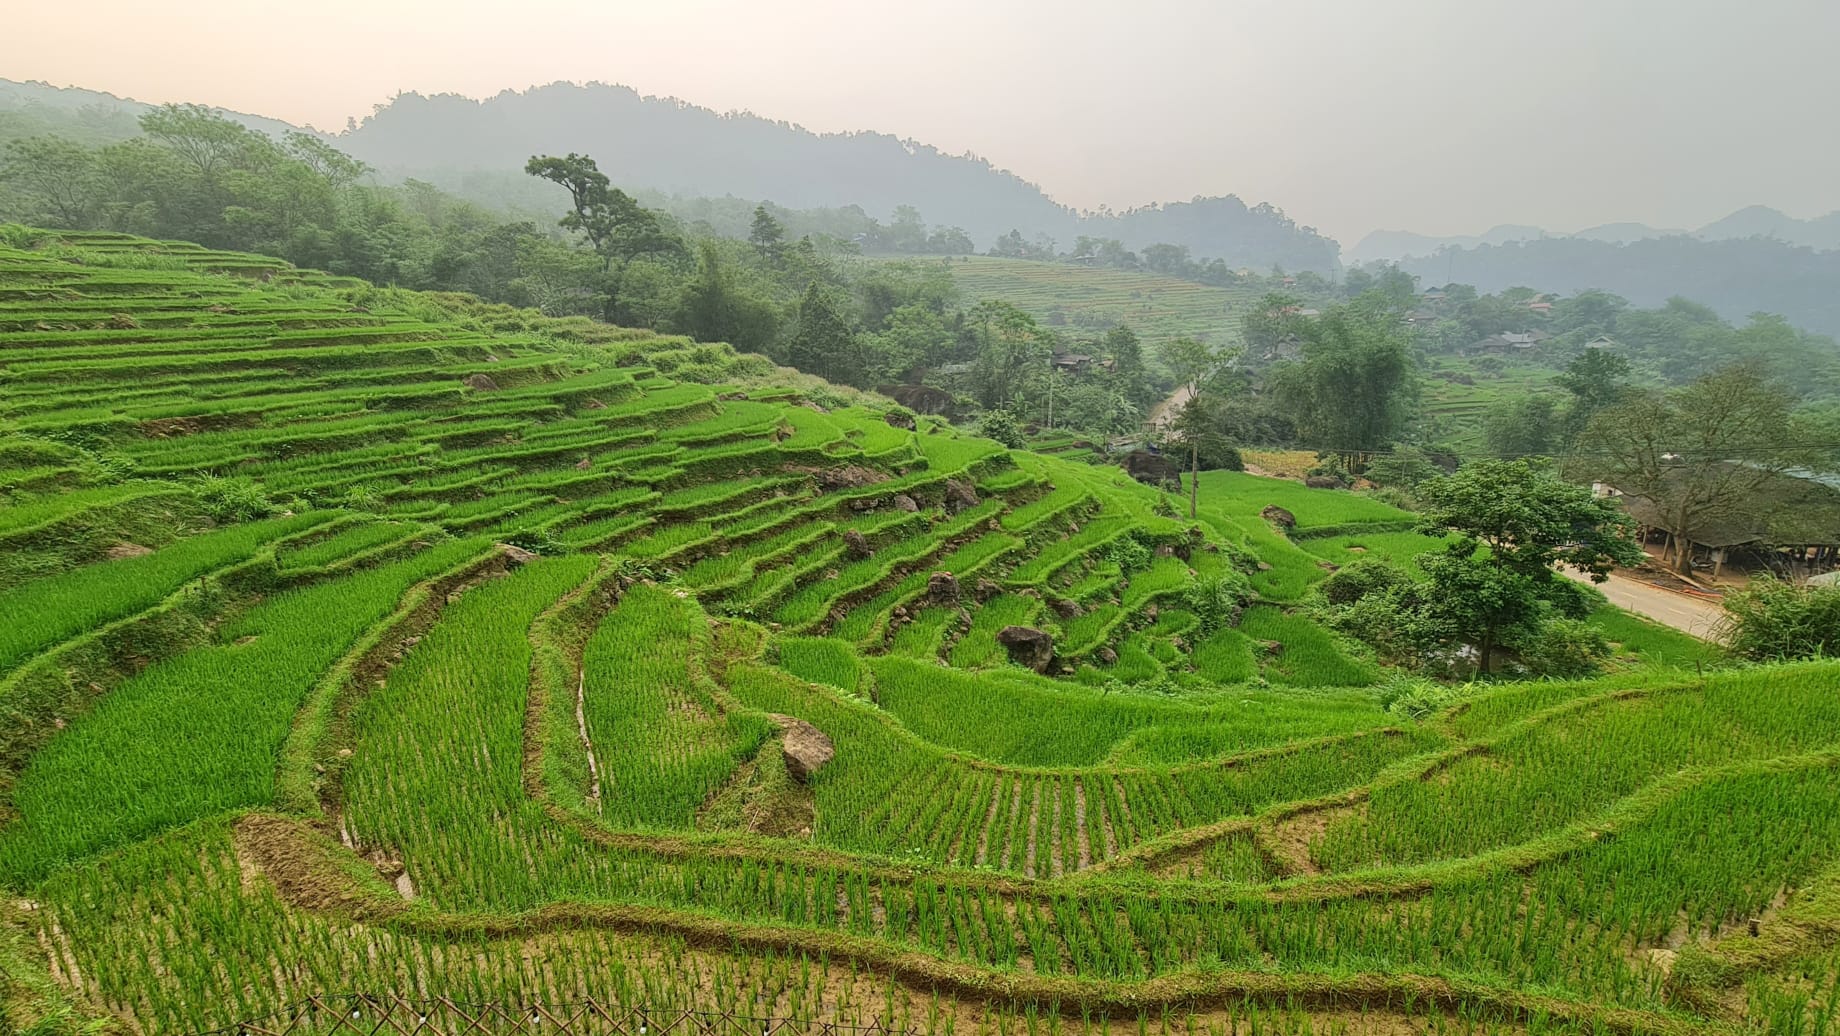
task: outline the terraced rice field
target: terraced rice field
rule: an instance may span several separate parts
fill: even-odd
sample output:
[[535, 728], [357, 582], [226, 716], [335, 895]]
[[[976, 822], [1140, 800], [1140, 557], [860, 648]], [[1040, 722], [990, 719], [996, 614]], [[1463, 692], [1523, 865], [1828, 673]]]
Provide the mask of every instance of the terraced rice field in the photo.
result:
[[[1337, 550], [1404, 535], [1411, 517], [1362, 498], [1226, 473], [1205, 478], [1198, 524], [1109, 469], [1009, 451], [929, 422], [907, 430], [864, 405], [824, 409], [726, 347], [473, 316], [263, 261], [118, 238], [73, 237], [59, 250], [0, 251], [0, 470], [11, 487], [0, 521], [0, 994], [8, 1026], [53, 1033], [91, 1019], [130, 1032], [457, 1032], [491, 1003], [489, 1031], [592, 1031], [1037, 1033], [1828, 1032], [1840, 979], [1840, 667], [1830, 663], [1723, 671], [1630, 629], [1636, 648], [1669, 654], [1598, 681], [1487, 686], [1422, 722], [1383, 709], [1380, 671], [1299, 608]], [[1205, 629], [1188, 592], [1238, 568], [1259, 596], [1234, 625]], [[997, 637], [1009, 625], [1039, 628], [1056, 653], [1041, 673], [1014, 663]], [[1298, 515], [1295, 539], [1257, 517], [1272, 502]], [[827, 762], [806, 752], [812, 730], [834, 746]]]
[[1157, 344], [1180, 337], [1193, 337], [1217, 346], [1239, 342], [1243, 313], [1261, 294], [1255, 289], [1214, 287], [1151, 273], [1091, 267], [1071, 263], [1047, 262], [970, 255], [945, 260], [958, 287], [968, 301], [1001, 300], [1028, 312], [1044, 325], [1069, 334], [1097, 334], [1119, 324], [1127, 325], [1142, 338], [1152, 355]]

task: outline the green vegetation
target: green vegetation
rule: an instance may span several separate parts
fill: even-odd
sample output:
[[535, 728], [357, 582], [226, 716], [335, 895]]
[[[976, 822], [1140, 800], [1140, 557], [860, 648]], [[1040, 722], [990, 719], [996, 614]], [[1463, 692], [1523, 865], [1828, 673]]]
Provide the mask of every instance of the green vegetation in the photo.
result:
[[[1438, 578], [1427, 551], [1526, 577], [1561, 554], [1591, 564], [1572, 498], [1489, 468], [1422, 486], [1420, 518], [1371, 497], [1228, 472], [1202, 472], [1189, 522], [1166, 495], [1106, 468], [1011, 450], [867, 396], [779, 373], [735, 350], [441, 297], [375, 290], [268, 261], [110, 236], [32, 234], [46, 249], [0, 249], [0, 352], [8, 373], [0, 472], [69, 471], [7, 480], [0, 558], [6, 614], [0, 824], [0, 1011], [15, 1030], [61, 1032], [111, 1015], [142, 1031], [200, 1031], [282, 1016], [307, 997], [350, 991], [546, 1009], [592, 996], [636, 1010], [790, 1018], [794, 1031], [867, 1023], [914, 1031], [1713, 1033], [1763, 1031], [1779, 1016], [1820, 1017], [1835, 979], [1831, 876], [1840, 872], [1840, 668], [1825, 661], [1724, 670], [1717, 652], [1579, 597], [1593, 625], [1547, 616], [1522, 653], [1557, 660], [1594, 635], [1619, 645], [1610, 675], [1564, 681], [1410, 682], [1326, 621], [1328, 602]], [[1506, 485], [1553, 507], [1492, 538], [1484, 504], [1517, 500]], [[83, 562], [57, 573], [27, 563], [62, 528]], [[107, 550], [159, 515], [183, 513], [151, 550]], [[362, 1024], [388, 1025], [383, 1001], [352, 1001]], [[1426, 516], [1453, 532], [1446, 540], [1411, 531]]]

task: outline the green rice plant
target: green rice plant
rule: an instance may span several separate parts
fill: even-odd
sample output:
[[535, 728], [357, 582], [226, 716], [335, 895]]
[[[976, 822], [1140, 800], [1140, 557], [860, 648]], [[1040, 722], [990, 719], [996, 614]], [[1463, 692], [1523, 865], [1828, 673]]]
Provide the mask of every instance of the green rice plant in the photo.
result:
[[335, 516], [325, 511], [268, 520], [190, 537], [147, 555], [100, 562], [0, 591], [0, 673], [11, 670], [32, 655], [80, 633], [153, 606], [191, 580], [249, 558], [266, 545], [284, 537], [328, 521]]
[[1246, 636], [1259, 640], [1275, 641], [1283, 646], [1278, 654], [1265, 662], [1265, 676], [1274, 683], [1306, 688], [1368, 686], [1379, 680], [1379, 670], [1374, 664], [1352, 657], [1340, 647], [1330, 633], [1302, 614], [1288, 614], [1273, 606], [1256, 606], [1246, 611], [1239, 628]]
[[708, 631], [696, 604], [664, 590], [640, 585], [628, 590], [588, 641], [582, 663], [579, 708], [582, 738], [596, 764], [591, 806], [611, 826], [626, 828], [690, 828], [697, 808], [728, 776], [740, 760], [756, 751], [768, 732], [768, 724], [759, 716], [723, 712], [690, 670], [692, 657], [707, 651]]
[[16, 886], [38, 880], [57, 867], [83, 857], [225, 809], [263, 805], [272, 797], [277, 756], [296, 708], [317, 679], [369, 625], [388, 615], [408, 586], [477, 552], [477, 545], [461, 541], [437, 547], [398, 563], [272, 597], [219, 631], [219, 642], [154, 665], [122, 684], [33, 756], [12, 793], [21, 818], [0, 831], [0, 881]]

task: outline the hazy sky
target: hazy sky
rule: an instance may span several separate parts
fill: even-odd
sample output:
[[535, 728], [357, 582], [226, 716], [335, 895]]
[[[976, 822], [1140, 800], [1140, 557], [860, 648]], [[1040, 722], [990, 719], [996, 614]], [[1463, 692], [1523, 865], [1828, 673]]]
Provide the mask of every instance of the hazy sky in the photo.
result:
[[745, 109], [819, 130], [876, 129], [987, 157], [1078, 207], [1133, 205], [1224, 192], [1274, 203], [1350, 246], [1375, 227], [1462, 234], [1513, 221], [1569, 230], [1617, 219], [1693, 227], [1755, 202], [1807, 217], [1840, 208], [1840, 0], [904, 0], [319, 0], [296, 4], [219, 0], [6, 0], [0, 77], [85, 86], [147, 101], [192, 100], [334, 129], [402, 90], [483, 95], [562, 79], [609, 81], [723, 110]]

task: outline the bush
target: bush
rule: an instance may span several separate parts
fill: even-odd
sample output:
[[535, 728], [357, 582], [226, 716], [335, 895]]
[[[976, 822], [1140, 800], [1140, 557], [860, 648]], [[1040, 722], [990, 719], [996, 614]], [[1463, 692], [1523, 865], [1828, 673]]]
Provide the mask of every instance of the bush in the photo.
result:
[[227, 523], [252, 520], [270, 515], [275, 510], [263, 490], [249, 479], [206, 475], [198, 478], [192, 485], [192, 491], [202, 510], [218, 523]]
[[1012, 414], [1005, 410], [998, 409], [987, 412], [981, 423], [980, 434], [1012, 449], [1021, 448], [1026, 444], [1026, 438]]
[[1461, 700], [1471, 692], [1474, 684], [1442, 684], [1424, 678], [1394, 675], [1380, 689], [1380, 702], [1388, 713], [1416, 720], [1422, 720]]
[[1373, 593], [1405, 586], [1415, 581], [1406, 571], [1382, 558], [1363, 557], [1347, 563], [1318, 584], [1318, 592], [1331, 605], [1340, 606], [1353, 604]]
[[1602, 631], [1582, 620], [1567, 618], [1556, 618], [1543, 622], [1535, 634], [1517, 645], [1520, 663], [1532, 677], [1579, 678], [1595, 674], [1611, 654], [1610, 646]]
[[1729, 647], [1739, 656], [1758, 661], [1770, 661], [1832, 656], [1840, 651], [1840, 586], [1814, 587], [1792, 584], [1769, 578], [1759, 578], [1743, 590], [1727, 595], [1726, 606], [1729, 616], [1725, 630]]
[[1193, 582], [1184, 591], [1182, 597], [1183, 606], [1197, 616], [1203, 636], [1234, 625], [1253, 595], [1249, 581], [1242, 573], [1231, 571]]
[[1154, 555], [1151, 546], [1134, 535], [1128, 534], [1113, 539], [1101, 546], [1097, 553], [1104, 560], [1116, 563], [1126, 576], [1150, 567]]
[[1418, 449], [1407, 447], [1387, 456], [1380, 457], [1370, 464], [1365, 473], [1365, 477], [1379, 486], [1411, 491], [1427, 479], [1447, 473]]

